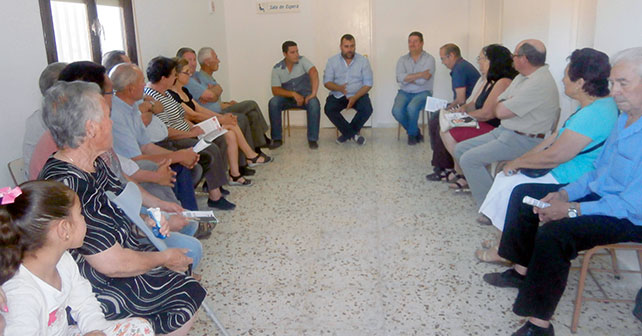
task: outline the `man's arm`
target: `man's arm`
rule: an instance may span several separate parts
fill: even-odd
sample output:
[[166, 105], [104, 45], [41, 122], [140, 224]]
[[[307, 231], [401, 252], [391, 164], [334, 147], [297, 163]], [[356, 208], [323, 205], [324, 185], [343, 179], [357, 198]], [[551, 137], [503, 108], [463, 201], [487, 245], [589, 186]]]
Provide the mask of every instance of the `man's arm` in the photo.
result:
[[369, 92], [369, 90], [373, 87], [369, 86], [362, 86], [355, 94], [355, 95], [348, 98], [348, 104], [346, 108], [348, 109], [353, 107], [357, 100]]
[[305, 98], [297, 92], [288, 90], [285, 89], [280, 86], [272, 86], [272, 92], [274, 96], [279, 96], [289, 98], [293, 98], [296, 102], [298, 106], [302, 106], [304, 103]]
[[459, 88], [455, 88], [455, 98], [451, 104], [454, 105], [464, 105], [466, 101], [466, 87], [457, 87]]
[[317, 96], [318, 89], [319, 85], [319, 78], [318, 71], [315, 67], [311, 67], [308, 73], [311, 83], [311, 94], [306, 97], [305, 99], [305, 103], [308, 103], [310, 99], [311, 99]]
[[132, 158], [132, 160], [149, 160], [161, 164], [165, 160], [171, 160], [171, 162], [178, 163], [186, 167], [191, 168], [198, 162], [198, 154], [189, 148], [176, 151], [171, 151], [161, 147], [153, 143], [149, 143], [140, 147], [143, 154]]
[[512, 118], [516, 116], [516, 114], [506, 107], [502, 100], [500, 100], [496, 107], [495, 112], [495, 116], [499, 119], [508, 119]]

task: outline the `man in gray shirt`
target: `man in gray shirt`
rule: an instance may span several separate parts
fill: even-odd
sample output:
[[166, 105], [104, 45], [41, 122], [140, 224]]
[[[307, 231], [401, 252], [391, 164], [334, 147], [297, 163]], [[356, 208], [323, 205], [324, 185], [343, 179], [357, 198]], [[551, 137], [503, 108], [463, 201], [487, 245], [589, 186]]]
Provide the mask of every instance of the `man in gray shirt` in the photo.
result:
[[526, 40], [519, 43], [516, 48], [513, 57], [514, 68], [519, 72], [508, 88], [498, 97], [499, 101], [495, 110], [495, 116], [501, 120], [501, 125], [493, 131], [457, 144], [455, 148], [455, 158], [461, 166], [475, 201], [480, 207], [492, 183], [493, 179], [486, 167], [493, 162], [511, 160], [521, 156], [541, 142], [554, 127], [559, 117], [559, 95], [555, 81], [545, 63], [546, 55], [546, 48], [540, 40]]
[[408, 145], [414, 145], [423, 139], [423, 135], [419, 132], [418, 123], [419, 115], [425, 104], [426, 97], [432, 96], [435, 68], [435, 58], [423, 50], [423, 37], [422, 33], [416, 31], [411, 33], [408, 38], [408, 45], [409, 53], [401, 56], [396, 65], [396, 79], [400, 86], [392, 109], [392, 113], [396, 120], [406, 129], [408, 136]]

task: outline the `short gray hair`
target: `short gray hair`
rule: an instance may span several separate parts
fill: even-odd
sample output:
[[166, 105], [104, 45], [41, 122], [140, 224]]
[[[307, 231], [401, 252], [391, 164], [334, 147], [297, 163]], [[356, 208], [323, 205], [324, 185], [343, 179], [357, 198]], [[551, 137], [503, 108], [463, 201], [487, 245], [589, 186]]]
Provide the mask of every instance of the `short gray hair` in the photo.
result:
[[43, 119], [49, 130], [56, 144], [60, 149], [69, 148], [77, 148], [83, 141], [86, 136], [86, 123], [88, 120], [101, 121], [103, 117], [102, 105], [103, 101], [100, 88], [97, 84], [83, 81], [75, 81], [71, 82], [59, 81], [45, 93], [42, 107], [43, 115]]
[[113, 50], [106, 53], [102, 56], [102, 65], [106, 68], [106, 72], [108, 73], [117, 65], [124, 62], [122, 57], [127, 55], [126, 54], [123, 50]]
[[115, 92], [119, 92], [123, 90], [128, 86], [136, 82], [138, 76], [136, 70], [139, 67], [134, 64], [121, 63], [117, 65], [110, 71], [109, 76], [112, 81], [113, 88]]
[[47, 90], [54, 85], [54, 84], [58, 79], [59, 75], [63, 69], [67, 66], [67, 63], [61, 62], [55, 62], [46, 66], [42, 72], [39, 78], [39, 87], [42, 95], [44, 95]]
[[543, 52], [537, 50], [534, 46], [527, 42], [524, 42], [520, 47], [518, 51], [520, 55], [523, 55], [528, 61], [531, 65], [536, 66], [541, 66], [545, 65], [546, 57], [546, 53], [545, 49]]
[[197, 56], [197, 60], [199, 64], [203, 64], [207, 59], [211, 58], [211, 56], [214, 52], [214, 50], [212, 48], [208, 47], [204, 47], [200, 49], [199, 50]]
[[632, 63], [637, 69], [638, 75], [642, 76], [642, 47], [633, 47], [635, 48], [630, 48], [617, 52], [611, 59], [611, 64], [614, 66], [622, 62]]

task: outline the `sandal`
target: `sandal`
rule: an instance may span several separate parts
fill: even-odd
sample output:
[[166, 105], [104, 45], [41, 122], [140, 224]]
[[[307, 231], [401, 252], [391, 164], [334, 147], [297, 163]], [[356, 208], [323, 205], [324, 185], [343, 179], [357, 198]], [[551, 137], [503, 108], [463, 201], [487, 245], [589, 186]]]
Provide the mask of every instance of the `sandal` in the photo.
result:
[[[266, 164], [274, 160], [269, 156], [263, 153], [259, 153], [253, 158], [248, 158], [246, 159], [250, 168], [261, 165]], [[263, 157], [264, 161], [257, 161], [262, 157]]]
[[426, 179], [430, 181], [446, 181], [448, 176], [451, 172], [455, 171], [451, 169], [445, 169], [438, 172], [434, 172], [430, 174], [426, 175]]
[[199, 222], [197, 231], [194, 233], [194, 237], [198, 239], [207, 239], [211, 236], [212, 232], [216, 225], [216, 223], [208, 222]]
[[[252, 185], [252, 181], [249, 179], [243, 177], [243, 175], [234, 176], [230, 173], [229, 175], [232, 180], [227, 183], [231, 186], [250, 186]], [[243, 179], [242, 180], [242, 181], [239, 180]]]
[[483, 240], [481, 244], [482, 248], [487, 249], [489, 249], [498, 245], [498, 240], [496, 239], [490, 239], [488, 240]]
[[448, 170], [445, 175], [444, 179], [441, 182], [454, 183], [459, 179], [463, 177], [463, 175], [459, 174], [454, 170]]
[[478, 260], [482, 262], [493, 263], [503, 265], [508, 265], [506, 266], [513, 264], [509, 260], [505, 259], [498, 255], [498, 247], [493, 247], [488, 249], [480, 249], [476, 250], [475, 255]]
[[469, 191], [469, 187], [467, 182], [465, 176], [460, 174], [455, 174], [456, 179], [455, 181], [449, 184], [449, 188], [452, 189], [468, 189]]

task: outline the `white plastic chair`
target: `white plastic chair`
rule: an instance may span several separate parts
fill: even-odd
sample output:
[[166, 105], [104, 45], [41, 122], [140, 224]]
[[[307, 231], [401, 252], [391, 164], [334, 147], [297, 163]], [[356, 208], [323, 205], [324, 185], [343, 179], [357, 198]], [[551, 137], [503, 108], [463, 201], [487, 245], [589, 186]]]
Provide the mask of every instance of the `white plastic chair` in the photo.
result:
[[24, 162], [23, 158], [18, 158], [8, 163], [8, 168], [11, 176], [15, 184], [18, 185], [22, 183], [27, 181]]

